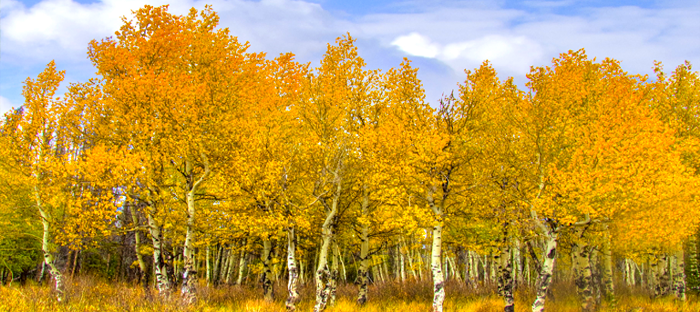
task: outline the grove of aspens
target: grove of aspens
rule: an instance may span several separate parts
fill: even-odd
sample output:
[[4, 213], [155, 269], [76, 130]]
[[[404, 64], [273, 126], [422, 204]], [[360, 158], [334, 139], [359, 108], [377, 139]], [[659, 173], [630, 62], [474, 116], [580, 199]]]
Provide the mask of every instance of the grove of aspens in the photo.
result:
[[0, 311], [451, 311], [699, 311], [696, 294], [700, 289], [698, 244], [700, 220], [700, 77], [688, 61], [667, 72], [660, 63], [653, 64], [655, 77], [626, 73], [616, 59], [590, 59], [583, 50], [563, 52], [546, 67], [531, 67], [524, 88], [497, 73], [488, 61], [468, 71], [454, 92], [430, 103], [409, 59], [386, 71], [368, 69], [349, 33], [330, 43], [318, 65], [297, 62], [291, 53], [274, 56], [248, 51], [249, 46], [218, 25], [219, 18], [210, 6], [183, 16], [168, 13], [168, 7], [145, 6], [126, 19], [113, 37], [90, 41], [87, 54], [97, 73], [87, 82], [69, 84], [65, 95], [56, 94], [66, 75], [52, 60], [38, 76], [24, 81], [24, 105], [5, 114], [0, 125]]

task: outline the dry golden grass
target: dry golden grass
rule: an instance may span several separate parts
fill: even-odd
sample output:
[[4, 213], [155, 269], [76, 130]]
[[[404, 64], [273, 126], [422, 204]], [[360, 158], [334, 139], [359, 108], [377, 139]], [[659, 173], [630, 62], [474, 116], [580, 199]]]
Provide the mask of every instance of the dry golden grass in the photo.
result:
[[[275, 284], [276, 301], [268, 302], [262, 300], [261, 291], [255, 288], [234, 286], [208, 287], [201, 285], [199, 292], [200, 299], [196, 305], [184, 306], [177, 299], [177, 293], [172, 296], [173, 300], [148, 299], [142, 287], [133, 285], [109, 283], [91, 277], [83, 277], [67, 282], [67, 302], [57, 304], [49, 287], [36, 285], [0, 287], [0, 311], [22, 312], [27, 311], [93, 311], [97, 312], [126, 311], [247, 311], [271, 312], [284, 311], [285, 283]], [[336, 305], [326, 310], [330, 312], [362, 311], [367, 312], [384, 311], [399, 312], [430, 311], [432, 296], [431, 292], [432, 286], [427, 282], [413, 282], [404, 284], [392, 282], [370, 286], [369, 303], [362, 307], [357, 306], [354, 300], [356, 289], [353, 284], [340, 285], [337, 294], [338, 299]], [[446, 287], [447, 297], [444, 307], [445, 312], [479, 312], [502, 311], [502, 302], [494, 292], [494, 288], [489, 286], [473, 289], [460, 283], [448, 282]], [[599, 311], [621, 312], [638, 311], [700, 311], [700, 306], [693, 295], [688, 301], [681, 303], [670, 298], [652, 299], [642, 290], [619, 287], [617, 303], [614, 307], [604, 303]], [[571, 284], [562, 283], [554, 285], [551, 298], [548, 298], [546, 310], [558, 312], [579, 311], [575, 292]], [[516, 311], [528, 311], [534, 295], [533, 290], [521, 289], [516, 294]], [[301, 301], [298, 305], [299, 311], [311, 311], [313, 307], [314, 289], [308, 285], [301, 288]]]

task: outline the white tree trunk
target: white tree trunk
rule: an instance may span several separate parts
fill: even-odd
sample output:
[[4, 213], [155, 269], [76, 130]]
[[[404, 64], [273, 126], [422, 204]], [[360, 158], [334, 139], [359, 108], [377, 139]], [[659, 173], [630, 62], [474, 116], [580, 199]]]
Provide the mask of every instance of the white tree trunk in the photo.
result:
[[241, 285], [243, 281], [244, 274], [247, 263], [246, 262], [246, 251], [245, 253], [246, 245], [246, 239], [244, 239], [242, 245], [240, 253], [239, 264], [238, 269], [238, 273], [236, 285]]
[[513, 293], [513, 285], [514, 281], [512, 277], [512, 262], [510, 258], [510, 247], [507, 242], [507, 238], [504, 238], [502, 246], [500, 248], [500, 252], [497, 263], [499, 267], [498, 282], [498, 290], [504, 301], [504, 312], [515, 312], [515, 303]]
[[545, 300], [548, 289], [551, 282], [555, 263], [558, 233], [551, 231], [546, 234], [545, 241], [546, 245], [545, 250], [545, 254], [542, 265], [541, 271], [539, 274], [536, 286], [536, 299], [532, 306], [532, 312], [540, 312], [544, 311]]
[[678, 299], [682, 301], [686, 301], [686, 280], [684, 264], [684, 255], [682, 247], [672, 256], [673, 280], [673, 288], [674, 296]]
[[65, 293], [63, 276], [54, 263], [54, 257], [49, 245], [50, 237], [50, 215], [44, 210], [39, 191], [37, 186], [34, 189], [36, 203], [40, 217], [42, 221], [43, 230], [42, 241], [42, 251], [45, 265], [48, 266], [50, 275], [54, 281], [54, 290], [56, 293], [56, 298], [59, 303], [65, 300]]
[[171, 290], [171, 284], [167, 274], [167, 271], [162, 254], [162, 239], [160, 227], [156, 222], [153, 215], [149, 212], [148, 216], [149, 230], [152, 238], [153, 250], [154, 272], [156, 285], [159, 295], [163, 298], [169, 297]]
[[270, 302], [273, 300], [273, 287], [271, 279], [272, 273], [270, 265], [272, 261], [272, 246], [269, 235], [263, 239], [263, 253], [261, 259], [263, 266], [263, 271], [261, 277], [261, 282], [263, 290], [263, 297], [265, 301]]
[[432, 238], [431, 267], [434, 288], [433, 291], [434, 295], [433, 302], [433, 312], [443, 312], [443, 303], [445, 298], [444, 281], [441, 258], [442, 252], [442, 225], [436, 225], [433, 227]]
[[[365, 304], [367, 300], [368, 286], [369, 281], [368, 277], [369, 261], [369, 226], [363, 222], [360, 235], [360, 264], [358, 270], [358, 274], [356, 282], [359, 285], [358, 290], [357, 303], [361, 306]], [[369, 195], [364, 188], [362, 203], [362, 216], [368, 215], [369, 201]]]
[[298, 285], [299, 272], [296, 263], [296, 258], [295, 254], [296, 248], [296, 239], [295, 230], [294, 226], [290, 226], [287, 231], [287, 265], [289, 277], [288, 280], [288, 297], [286, 301], [286, 307], [287, 311], [296, 311], [296, 304], [299, 299], [299, 294], [297, 289]]
[[603, 243], [603, 247], [602, 251], [604, 259], [603, 260], [602, 280], [604, 287], [604, 291], [606, 300], [614, 303], [615, 299], [614, 290], [613, 276], [612, 265], [612, 254], [610, 246], [610, 241], [606, 238]]

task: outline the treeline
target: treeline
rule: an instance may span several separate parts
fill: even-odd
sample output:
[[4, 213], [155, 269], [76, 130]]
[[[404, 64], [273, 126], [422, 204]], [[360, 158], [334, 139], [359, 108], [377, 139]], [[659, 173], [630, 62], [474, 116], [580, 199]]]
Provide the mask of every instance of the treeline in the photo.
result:
[[210, 7], [181, 16], [169, 14], [166, 7], [143, 7], [111, 37], [89, 43], [88, 54], [98, 75], [86, 83], [71, 84], [63, 98], [54, 94], [66, 75], [51, 62], [37, 78], [25, 80], [23, 106], [5, 115], [1, 130], [0, 254], [2, 281], [51, 278], [58, 300], [64, 300], [64, 275], [93, 274], [120, 281], [137, 281], [164, 297], [173, 297], [177, 288], [185, 303], [197, 300], [197, 284], [260, 284], [266, 300], [273, 299], [272, 281], [287, 281], [287, 309], [294, 312], [300, 284], [316, 285], [316, 312], [333, 303], [338, 282], [358, 284], [357, 304], [366, 303], [368, 284], [392, 280], [432, 280], [434, 287], [433, 311], [442, 311], [446, 278], [476, 286], [497, 284], [506, 311], [514, 311], [513, 288], [534, 287], [537, 294], [531, 310], [542, 311], [552, 278], [574, 279], [584, 311], [594, 310], [602, 300], [614, 300], [614, 280], [643, 285], [658, 295], [672, 294], [683, 300], [688, 286], [698, 287], [697, 242], [700, 153], [700, 78], [687, 62], [668, 75], [655, 63], [656, 79], [624, 72], [616, 60], [590, 60], [582, 50], [563, 53], [547, 67], [532, 67], [524, 92], [509, 79], [501, 81], [488, 62], [467, 73], [458, 90], [432, 106], [426, 102], [423, 88], [408, 60], [385, 72], [367, 69], [349, 34], [329, 44], [318, 68], [296, 62], [292, 53], [269, 59], [262, 53], [252, 53], [225, 29], [217, 29], [218, 17]]

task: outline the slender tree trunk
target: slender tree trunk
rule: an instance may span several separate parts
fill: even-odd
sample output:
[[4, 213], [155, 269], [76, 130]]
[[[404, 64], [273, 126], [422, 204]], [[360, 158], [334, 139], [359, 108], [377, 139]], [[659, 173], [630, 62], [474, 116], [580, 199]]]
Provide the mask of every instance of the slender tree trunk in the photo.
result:
[[165, 262], [163, 258], [162, 251], [163, 246], [162, 245], [161, 229], [156, 223], [152, 214], [148, 214], [149, 230], [151, 234], [153, 246], [154, 270], [156, 285], [158, 292], [161, 297], [169, 297], [171, 290], [171, 284], [168, 277]]
[[491, 279], [489, 267], [488, 255], [484, 255], [480, 260], [480, 261], [482, 265], [483, 273], [482, 275], [484, 284], [485, 284], [489, 283]]
[[476, 287], [474, 279], [473, 264], [473, 260], [470, 249], [469, 251], [468, 249], [464, 254], [465, 260], [465, 282], [472, 287]]
[[42, 261], [41, 264], [41, 268], [36, 278], [37, 282], [40, 286], [44, 283], [43, 282], [45, 271], [46, 264], [45, 261]]
[[368, 231], [365, 226], [363, 226], [361, 235], [360, 240], [361, 238], [360, 262], [358, 271], [357, 282], [359, 286], [358, 293], [357, 302], [359, 305], [363, 305], [367, 302], [368, 280], [368, 267], [369, 261], [368, 256], [369, 246], [368, 235]]
[[514, 241], [514, 245], [511, 251], [512, 253], [513, 264], [513, 268], [514, 274], [513, 273], [514, 284], [513, 286], [514, 288], [521, 284], [523, 280], [523, 269], [521, 259], [521, 251], [520, 253], [521, 245], [520, 240], [516, 238]]
[[402, 251], [403, 249], [402, 258], [405, 254], [406, 255], [408, 259], [408, 263], [410, 271], [414, 281], [418, 280], [418, 277], [414, 268], [414, 264], [412, 254], [412, 252], [407, 245], [404, 239], [403, 241], [403, 246]]
[[263, 239], [263, 253], [261, 258], [263, 265], [263, 271], [261, 277], [261, 282], [263, 290], [263, 296], [265, 301], [270, 302], [273, 300], [273, 287], [271, 279], [272, 273], [270, 265], [272, 261], [272, 246], [270, 236]]
[[140, 283], [144, 284], [144, 290], [147, 291], [146, 294], [148, 294], [148, 288], [147, 276], [148, 270], [141, 251], [141, 234], [139, 228], [139, 219], [137, 213], [136, 207], [133, 207], [130, 212], [134, 228], [134, 234], [135, 242], [134, 246], [140, 273], [139, 278]]
[[544, 308], [546, 296], [548, 290], [551, 282], [555, 264], [558, 233], [555, 231], [547, 231], [545, 238], [545, 254], [536, 285], [536, 299], [532, 306], [532, 312], [540, 312], [544, 311]]
[[329, 282], [329, 306], [335, 306], [336, 297], [337, 285], [339, 277], [339, 260], [340, 256], [339, 254], [339, 250], [335, 242], [333, 242], [333, 246], [331, 247], [333, 252], [333, 260], [330, 279]]
[[197, 269], [194, 257], [194, 252], [195, 252], [193, 244], [194, 236], [194, 232], [195, 210], [194, 191], [192, 190], [187, 193], [187, 212], [186, 235], [183, 251], [184, 267], [184, 272], [182, 276], [182, 282], [181, 293], [183, 300], [186, 304], [191, 304], [195, 302], [197, 298], [196, 289]]
[[400, 262], [400, 248], [398, 242], [394, 247], [393, 257], [390, 258], [393, 259], [393, 267], [392, 265], [394, 279], [399, 282], [401, 281], [401, 277], [399, 264]]
[[590, 247], [584, 235], [586, 228], [576, 229], [577, 243], [576, 241], [572, 246], [574, 258], [574, 270], [575, 284], [577, 288], [577, 293], [581, 303], [581, 311], [587, 312], [595, 310], [595, 301], [591, 287], [592, 285], [592, 275], [589, 255], [590, 251]]
[[647, 286], [651, 291], [654, 295], [654, 297], [658, 296], [657, 292], [658, 284], [658, 278], [657, 269], [658, 263], [656, 257], [653, 258], [649, 260], [648, 259], [649, 265], [649, 267], [647, 275]]
[[[357, 303], [361, 306], [365, 304], [367, 300], [368, 286], [369, 242], [369, 228], [367, 224], [363, 223], [360, 235], [361, 244], [360, 245], [360, 265], [358, 271], [357, 282], [359, 286], [358, 292]], [[366, 190], [364, 188], [362, 203], [362, 216], [368, 215], [369, 200], [369, 196]]]
[[296, 311], [296, 304], [299, 300], [298, 285], [299, 274], [296, 262], [296, 258], [295, 254], [296, 248], [296, 239], [295, 230], [294, 226], [290, 226], [287, 231], [287, 265], [289, 277], [288, 280], [288, 297], [286, 301], [286, 310], [291, 312], [292, 311]]
[[232, 246], [229, 245], [226, 249], [223, 256], [224, 258], [223, 263], [220, 274], [220, 282], [228, 285], [230, 281], [230, 278], [231, 268], [234, 258], [233, 256], [234, 254]]
[[662, 296], [666, 296], [669, 292], [669, 286], [670, 279], [668, 267], [668, 257], [666, 254], [662, 254], [658, 259], [656, 263], [655, 270], [655, 274], [657, 278], [657, 282], [655, 290], [655, 297]]
[[442, 252], [442, 225], [438, 225], [433, 226], [433, 231], [432, 233], [433, 237], [431, 259], [431, 268], [433, 279], [434, 288], [433, 291], [434, 295], [433, 302], [433, 312], [443, 312], [443, 303], [445, 298], [444, 281], [441, 258]]
[[194, 247], [193, 243], [194, 237], [194, 224], [196, 219], [195, 212], [196, 214], [195, 195], [201, 183], [208, 179], [210, 172], [210, 167], [209, 162], [200, 145], [200, 154], [204, 167], [204, 173], [195, 182], [193, 171], [193, 165], [190, 159], [185, 159], [185, 174], [187, 190], [186, 196], [187, 212], [186, 233], [183, 251], [184, 265], [183, 281], [181, 290], [182, 298], [186, 304], [193, 304], [197, 299], [196, 289], [197, 275], [197, 271], [194, 260]]
[[418, 264], [417, 263], [419, 277], [421, 281], [424, 279], [423, 272], [423, 266], [424, 268], [423, 261], [423, 256], [420, 250], [416, 250], [414, 251], [417, 258]]
[[599, 255], [600, 253], [597, 246], [590, 246], [589, 259], [591, 270], [591, 275], [592, 277], [591, 282], [591, 286], [593, 293], [596, 307], [600, 305], [601, 301], [601, 296], [603, 291], [601, 288], [602, 283], [600, 266], [599, 259]]
[[319, 251], [319, 258], [316, 270], [316, 303], [314, 308], [314, 312], [319, 312], [325, 310], [330, 295], [331, 287], [330, 283], [332, 278], [328, 263], [328, 252], [333, 239], [333, 228], [335, 221], [340, 190], [340, 185], [338, 182], [338, 189], [331, 208], [327, 214], [323, 225], [322, 226], [322, 234], [323, 238], [321, 247]]
[[456, 261], [454, 257], [450, 257], [451, 266], [453, 270], [453, 273], [454, 279], [460, 282], [462, 281], [462, 278], [460, 274], [459, 268]]
[[[80, 252], [80, 250], [74, 250], [73, 253], [73, 259], [71, 273], [71, 279], [73, 279], [78, 263], [78, 256]], [[109, 261], [107, 261], [107, 265], [109, 265]]]
[[205, 265], [206, 275], [205, 273], [207, 285], [208, 287], [211, 281], [211, 275], [210, 256], [210, 247], [207, 243], [207, 245], [205, 249]]
[[680, 300], [685, 301], [686, 299], [686, 281], [684, 259], [684, 255], [682, 247], [676, 251], [672, 258], [673, 268], [673, 289], [675, 297]]
[[633, 278], [631, 273], [632, 271], [632, 264], [630, 259], [625, 258], [625, 284], [627, 284], [627, 287], [632, 287], [632, 278]]
[[[277, 284], [279, 287], [279, 280], [280, 274], [283, 274], [284, 269], [279, 269], [279, 264], [274, 261], [273, 261], [272, 272], [273, 281], [278, 283]], [[279, 248], [273, 248], [274, 252], [274, 254], [273, 258], [275, 259], [279, 259]]]
[[449, 256], [445, 256], [444, 258], [443, 256], [443, 273], [445, 280], [445, 282], [449, 281], [449, 280], [454, 278], [455, 277], [451, 276], [453, 269], [451, 266], [451, 262], [449, 260]]
[[510, 246], [507, 241], [507, 237], [505, 234], [500, 249], [500, 255], [498, 255], [499, 272], [498, 277], [498, 286], [499, 294], [504, 298], [504, 312], [515, 312], [515, 303], [513, 293], [512, 263], [510, 257]]
[[227, 285], [231, 284], [232, 277], [233, 277], [235, 273], [236, 264], [238, 259], [236, 256], [235, 247], [234, 249], [233, 243], [229, 251], [229, 260], [228, 267], [226, 275], [226, 279], [225, 281]]
[[489, 267], [491, 272], [490, 275], [491, 279], [491, 283], [497, 285], [498, 281], [497, 270], [498, 272], [498, 266], [496, 258], [492, 255], [490, 255], [489, 260], [490, 258], [490, 263]]
[[246, 267], [246, 252], [245, 252], [247, 240], [245, 239], [244, 238], [242, 245], [240, 253], [240, 257], [238, 269], [238, 275], [236, 285], [241, 285], [243, 281], [245, 269]]
[[388, 268], [388, 249], [387, 251], [384, 258], [382, 258], [382, 266], [384, 270], [384, 281], [386, 281], [390, 279], [390, 276]]
[[36, 203], [42, 222], [43, 229], [42, 242], [42, 251], [45, 265], [48, 266], [51, 277], [54, 281], [54, 290], [56, 294], [56, 298], [59, 303], [65, 300], [65, 293], [63, 276], [54, 263], [54, 257], [49, 245], [50, 235], [50, 216], [44, 209], [39, 193], [38, 186], [34, 188]]
[[316, 303], [314, 308], [314, 312], [319, 312], [325, 310], [329, 298], [331, 273], [328, 264], [328, 252], [332, 239], [331, 218], [334, 217], [334, 212], [333, 215], [328, 215], [322, 229], [323, 241], [319, 253], [319, 258], [316, 270]]
[[612, 252], [610, 246], [610, 242], [607, 237], [603, 243], [602, 255], [603, 253], [603, 267], [602, 274], [601, 278], [604, 286], [604, 295], [606, 300], [615, 303], [615, 298], [613, 278], [612, 263]]
[[637, 267], [636, 262], [632, 261], [634, 260], [629, 259], [630, 271], [630, 276], [631, 286], [636, 286]]
[[526, 255], [524, 258], [524, 275], [525, 273], [524, 280], [528, 286], [532, 284], [531, 277], [531, 271], [529, 262], [531, 261], [529, 259]]
[[300, 272], [299, 277], [299, 281], [301, 285], [305, 285], [306, 282], [305, 277], [305, 263], [302, 258], [301, 260], [300, 258], [299, 263]]
[[222, 261], [224, 253], [224, 247], [219, 244], [216, 255], [215, 259], [216, 259], [213, 270], [213, 281], [214, 285], [218, 285], [219, 283], [221, 272]]
[[[479, 269], [480, 256], [474, 251], [470, 251], [471, 260], [472, 264], [472, 268], [474, 283], [475, 288], [479, 286], [478, 285], [481, 279], [481, 275]], [[484, 268], [484, 273], [485, 271], [485, 266]]]
[[339, 258], [342, 269], [343, 275], [343, 281], [346, 282], [347, 282], [347, 274], [345, 264], [344, 265], [345, 252], [341, 253], [336, 244], [336, 248], [339, 255]]
[[431, 269], [433, 280], [433, 312], [443, 312], [443, 304], [445, 297], [444, 280], [442, 264], [442, 233], [444, 213], [444, 208], [442, 205], [447, 194], [443, 194], [441, 202], [440, 200], [441, 205], [436, 205], [433, 195], [437, 193], [435, 187], [429, 187], [427, 190], [426, 198], [431, 209], [435, 217], [432, 235], [431, 262]]
[[698, 248], [697, 231], [688, 237], [687, 246], [688, 254], [686, 254], [687, 260], [685, 263], [688, 269], [687, 284], [687, 289], [696, 290], [700, 289], [699, 285], [700, 279], [700, 273], [698, 259]]
[[399, 262], [399, 267], [400, 279], [402, 283], [405, 282], [406, 278], [405, 261], [405, 253], [402, 249], [400, 244], [396, 247], [399, 252], [400, 261]]

